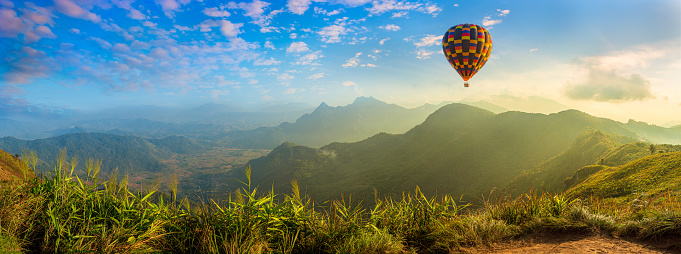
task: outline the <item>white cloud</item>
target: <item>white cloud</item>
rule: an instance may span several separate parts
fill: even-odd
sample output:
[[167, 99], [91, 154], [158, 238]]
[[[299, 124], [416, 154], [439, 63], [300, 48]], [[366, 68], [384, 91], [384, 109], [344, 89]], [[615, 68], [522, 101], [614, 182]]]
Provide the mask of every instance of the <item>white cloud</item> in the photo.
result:
[[285, 74], [282, 74], [278, 76], [277, 75], [277, 79], [283, 81], [295, 79], [293, 78], [295, 77], [287, 73], [283, 73]]
[[315, 80], [323, 77], [327, 74], [324, 73], [318, 73], [314, 74], [308, 77], [307, 79]]
[[320, 14], [328, 16], [331, 16], [339, 14], [343, 9], [336, 10], [330, 11], [330, 12], [322, 8], [316, 7], [314, 9], [314, 13], [316, 14]]
[[590, 100], [604, 102], [613, 102], [617, 103], [655, 98], [651, 88], [651, 83], [660, 87], [664, 86], [655, 82], [656, 78], [646, 78], [642, 73], [655, 76], [663, 75], [676, 67], [668, 67], [671, 62], [678, 61], [680, 53], [676, 44], [659, 43], [655, 45], [638, 46], [629, 50], [616, 51], [605, 55], [588, 57], [581, 59], [576, 66], [585, 74], [582, 80], [567, 83], [564, 88], [564, 94], [568, 97], [575, 100]]
[[271, 59], [256, 59], [254, 63], [252, 64], [257, 65], [275, 65], [280, 63], [280, 61], [277, 61], [273, 58], [269, 58]]
[[333, 2], [340, 4], [351, 7], [355, 7], [363, 5], [370, 2], [372, 0], [336, 0]]
[[390, 38], [386, 38], [379, 41], [380, 46], [381, 45], [384, 45], [385, 42], [389, 40], [390, 40]]
[[[585, 82], [574, 84], [568, 83], [565, 87], [565, 95], [570, 98], [576, 100], [591, 100], [603, 102], [619, 102], [639, 100], [654, 98], [651, 92], [649, 81], [645, 79], [639, 74], [633, 74], [628, 77], [617, 74], [614, 70], [606, 71], [595, 69], [589, 69], [588, 75]], [[592, 66], [587, 68], [594, 68]]]
[[224, 95], [229, 95], [229, 91], [227, 90], [211, 90], [211, 96], [213, 99], [213, 100], [217, 101], [219, 96]]
[[44, 38], [55, 38], [57, 37], [47, 26], [41, 25], [35, 28], [36, 33], [40, 36]]
[[149, 27], [154, 28], [158, 25], [157, 24], [150, 21], [146, 21], [142, 22], [143, 25]]
[[391, 11], [400, 10], [415, 10], [422, 5], [418, 3], [402, 2], [398, 2], [394, 0], [382, 0], [378, 1], [372, 1], [372, 7], [367, 9], [372, 15], [380, 14]]
[[434, 17], [437, 16], [440, 11], [442, 11], [443, 10], [439, 7], [435, 5], [429, 5], [425, 7], [425, 13], [430, 14]]
[[358, 66], [359, 62], [359, 56], [363, 54], [360, 51], [359, 53], [355, 53], [357, 54], [352, 58], [348, 59], [348, 60], [345, 64], [341, 65], [346, 68], [349, 67], [354, 67]]
[[415, 46], [420, 47], [430, 46], [437, 45], [442, 41], [442, 36], [434, 35], [426, 35], [425, 37], [421, 38], [419, 42], [414, 43]]
[[229, 2], [227, 6], [229, 8], [236, 9], [240, 9], [246, 12], [242, 15], [249, 17], [253, 19], [253, 23], [259, 26], [264, 27], [269, 26], [272, 18], [279, 13], [283, 12], [283, 10], [272, 10], [269, 14], [265, 15], [266, 10], [270, 4], [259, 0], [254, 0], [251, 2], [240, 2], [242, 3]]
[[390, 25], [380, 26], [378, 27], [381, 29], [383, 29], [391, 31], [396, 31], [400, 30], [400, 27], [396, 25], [392, 24], [388, 24]]
[[230, 13], [228, 11], [224, 10], [218, 10], [217, 6], [212, 8], [207, 8], [203, 10], [203, 13], [208, 16], [213, 17], [229, 17], [230, 15]]
[[436, 51], [430, 51], [423, 49], [418, 49], [416, 52], [418, 60], [419, 59], [426, 59], [430, 58], [432, 54], [437, 53]]
[[342, 85], [347, 87], [356, 85], [355, 82], [351, 81], [344, 81], [342, 84]]
[[539, 50], [538, 48], [532, 48], [534, 49], [530, 49], [529, 52], [533, 52]]
[[404, 17], [409, 13], [405, 11], [400, 11], [402, 12], [397, 12], [393, 13], [392, 18]]
[[309, 51], [309, 48], [308, 48], [306, 43], [304, 42], [294, 42], [287, 48], [286, 52], [289, 53], [300, 53], [304, 52]]
[[350, 30], [345, 27], [341, 25], [332, 25], [324, 27], [318, 33], [322, 38], [321, 40], [326, 43], [335, 43], [340, 42], [340, 36], [343, 35], [347, 34]]
[[103, 49], [109, 49], [113, 46], [110, 43], [105, 40], [98, 38], [94, 37], [90, 37], [89, 39], [94, 41], [98, 43]]
[[240, 32], [239, 28], [243, 26], [243, 24], [241, 23], [232, 23], [229, 21], [225, 20], [221, 20], [220, 23], [220, 30], [222, 34], [228, 37], [236, 37]]
[[504, 10], [498, 9], [496, 10], [500, 12], [501, 13], [497, 15], [499, 16], [504, 16], [509, 14], [510, 12], [510, 10]]
[[296, 88], [289, 88], [282, 93], [287, 95], [290, 94], [294, 94], [298, 91], [297, 90]]
[[156, 4], [161, 5], [163, 11], [165, 15], [169, 18], [174, 18], [174, 12], [178, 11], [182, 5], [188, 4], [191, 0], [178, 0], [180, 1], [172, 0], [155, 0]]
[[124, 53], [125, 52], [130, 52], [130, 47], [128, 45], [121, 43], [117, 43], [113, 45], [112, 50], [114, 52]]
[[265, 48], [270, 49], [275, 49], [275, 48], [272, 42], [270, 41], [266, 41], [264, 45]]
[[302, 15], [308, 9], [310, 4], [311, 4], [311, 0], [288, 0], [287, 7], [291, 13]]
[[146, 15], [145, 15], [138, 10], [131, 8], [127, 16], [128, 17], [132, 19], [139, 20], [143, 20], [147, 18]]
[[172, 26], [178, 30], [183, 31], [188, 31], [195, 30], [189, 27], [177, 25], [174, 25]]
[[369, 63], [367, 64], [363, 64], [360, 66], [365, 67], [378, 67], [376, 65]]
[[315, 61], [323, 56], [321, 53], [321, 51], [315, 51], [317, 52], [312, 52], [299, 57], [297, 62], [295, 62], [295, 64], [300, 65], [318, 65]]
[[296, 34], [298, 33], [291, 33], [289, 36], [290, 39], [296, 39], [298, 35]]
[[[485, 16], [482, 22], [483, 27], [484, 26], [491, 26], [502, 23], [502, 20], [500, 19], [492, 19], [492, 17], [490, 16]], [[508, 15], [510, 12], [510, 10], [505, 10], [497, 9], [498, 13], [499, 12], [498, 16], [501, 17]]]
[[500, 19], [493, 20], [490, 16], [487, 16], [483, 19], [482, 24], [484, 26], [492, 26], [498, 24], [502, 22], [502, 20]]
[[280, 28], [276, 27], [268, 26], [263, 26], [265, 27], [261, 27], [260, 30], [261, 33], [278, 32], [279, 32]]
[[69, 0], [54, 0], [55, 6], [58, 11], [70, 17], [83, 19], [91, 21], [97, 23], [101, 22], [101, 18], [97, 15], [85, 9], [73, 2]]
[[154, 49], [150, 50], [150, 56], [156, 59], [165, 59], [170, 57], [168, 51], [162, 48], [152, 48]]

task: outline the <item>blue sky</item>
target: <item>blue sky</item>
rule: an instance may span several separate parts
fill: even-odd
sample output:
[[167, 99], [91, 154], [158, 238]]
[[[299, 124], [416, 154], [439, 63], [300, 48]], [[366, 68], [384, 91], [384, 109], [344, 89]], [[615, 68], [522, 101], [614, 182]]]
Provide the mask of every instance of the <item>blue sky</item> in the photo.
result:
[[[325, 102], [333, 106], [351, 103], [357, 96], [368, 96], [407, 107], [450, 101], [492, 98], [496, 95], [542, 96], [594, 115], [625, 121], [630, 118], [657, 124], [681, 120], [681, 3], [676, 0], [636, 1], [632, 0], [520, 1], [291, 0], [287, 1], [105, 0], [0, 1], [0, 111], [34, 111], [92, 110], [125, 105], [194, 106], [211, 102], [246, 106], [267, 103], [304, 102], [313, 105]], [[471, 88], [464, 88], [462, 80], [446, 61], [441, 49], [441, 37], [449, 27], [461, 23], [473, 23], [487, 27], [495, 44], [490, 60], [470, 82]]]

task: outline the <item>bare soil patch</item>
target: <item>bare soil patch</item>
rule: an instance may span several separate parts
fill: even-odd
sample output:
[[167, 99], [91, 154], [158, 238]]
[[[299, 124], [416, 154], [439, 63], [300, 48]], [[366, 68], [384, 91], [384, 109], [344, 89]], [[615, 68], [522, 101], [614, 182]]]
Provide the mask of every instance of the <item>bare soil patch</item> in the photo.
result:
[[479, 247], [465, 250], [465, 252], [472, 253], [500, 253], [509, 254], [532, 253], [540, 253], [545, 254], [552, 253], [606, 253], [625, 254], [634, 253], [638, 254], [681, 253], [681, 239], [662, 239], [652, 242], [643, 242], [632, 239], [628, 239], [609, 236], [597, 235], [557, 234], [543, 235], [534, 235], [511, 241], [502, 243], [497, 243], [490, 247]]

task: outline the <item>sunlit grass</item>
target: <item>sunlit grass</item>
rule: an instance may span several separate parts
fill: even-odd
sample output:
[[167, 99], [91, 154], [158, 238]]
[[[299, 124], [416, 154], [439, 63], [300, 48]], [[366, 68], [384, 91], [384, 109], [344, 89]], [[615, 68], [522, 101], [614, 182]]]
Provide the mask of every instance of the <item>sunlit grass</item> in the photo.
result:
[[145, 190], [130, 190], [125, 177], [121, 178], [114, 172], [106, 180], [99, 177], [100, 161], [85, 161], [87, 175], [83, 179], [73, 173], [78, 163], [77, 159], [66, 160], [66, 154], [62, 153], [53, 172], [45, 179], [16, 180], [4, 183], [0, 189], [0, 251], [56, 252], [90, 251], [108, 253], [163, 251], [184, 253], [430, 253], [456, 252], [463, 247], [487, 245], [540, 231], [592, 233], [631, 236], [643, 239], [658, 239], [670, 236], [678, 236], [681, 231], [681, 200], [670, 190], [662, 196], [650, 197], [643, 195], [634, 202], [617, 202], [597, 198], [571, 199], [565, 196], [530, 192], [514, 198], [508, 196], [486, 202], [482, 208], [473, 209], [456, 201], [450, 196], [428, 197], [418, 188], [397, 198], [380, 198], [376, 195], [375, 205], [365, 206], [363, 200], [357, 200], [348, 195], [326, 204], [316, 204], [309, 198], [300, 194], [300, 187], [296, 181], [291, 182], [292, 192], [288, 195], [275, 195], [271, 190], [252, 186], [249, 168], [243, 187], [223, 202], [209, 200], [196, 204], [177, 197], [177, 177], [168, 185], [169, 194], [159, 192], [159, 185], [151, 185]]

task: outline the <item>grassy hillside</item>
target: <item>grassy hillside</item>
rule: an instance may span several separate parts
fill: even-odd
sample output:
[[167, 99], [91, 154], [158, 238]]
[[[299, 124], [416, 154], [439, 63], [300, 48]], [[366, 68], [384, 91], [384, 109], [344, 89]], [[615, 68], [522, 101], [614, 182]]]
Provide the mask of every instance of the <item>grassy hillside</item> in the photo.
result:
[[634, 139], [626, 137], [613, 135], [609, 135], [599, 131], [587, 131], [578, 137], [570, 148], [566, 151], [542, 163], [533, 169], [527, 171], [516, 177], [508, 184], [508, 188], [515, 193], [523, 193], [529, 190], [542, 191], [547, 191], [551, 193], [557, 193], [562, 192], [565, 188], [564, 179], [572, 176], [577, 169], [591, 164], [600, 163], [600, 159], [605, 157], [603, 155], [617, 149], [621, 144], [635, 141]]
[[189, 253], [409, 253], [462, 253], [477, 247], [484, 247], [527, 236], [553, 240], [550, 236], [566, 234], [588, 236], [594, 233], [603, 236], [618, 236], [624, 239], [635, 238], [640, 241], [664, 239], [668, 252], [678, 252], [681, 248], [681, 199], [672, 193], [665, 196], [665, 202], [643, 206], [635, 210], [621, 205], [606, 203], [597, 198], [573, 199], [560, 195], [545, 195], [527, 194], [517, 199], [489, 201], [480, 209], [461, 212], [467, 206], [448, 195], [427, 196], [418, 188], [395, 198], [376, 199], [374, 206], [348, 196], [323, 204], [318, 203], [308, 196], [301, 195], [297, 182], [290, 183], [291, 191], [281, 196], [245, 183], [240, 191], [232, 193], [230, 203], [211, 200], [196, 205], [176, 198], [176, 185], [170, 184], [170, 193], [161, 193], [153, 187], [144, 191], [128, 188], [126, 178], [102, 179], [91, 173], [75, 180], [69, 165], [56, 169], [46, 178], [0, 185], [0, 252], [53, 253], [136, 253], [140, 252]]
[[586, 166], [574, 172], [574, 173], [570, 178], [566, 178], [564, 182], [566, 188], [571, 187], [583, 181], [591, 175], [605, 168], [620, 166], [629, 163], [633, 161], [655, 153], [660, 153], [681, 151], [681, 145], [657, 144], [648, 144], [641, 142], [634, 142], [619, 146], [608, 151], [602, 155], [597, 163], [599, 164]]
[[0, 148], [0, 181], [5, 181], [17, 179], [23, 179], [33, 177], [35, 176], [29, 165], [19, 158], [16, 157], [17, 154], [13, 155], [8, 153]]
[[[383, 195], [393, 194], [397, 195], [418, 185], [425, 194], [446, 193], [458, 196], [465, 194], [472, 200], [480, 193], [486, 193], [496, 187], [504, 187], [512, 179], [528, 168], [533, 168], [545, 161], [566, 151], [583, 131], [592, 130], [634, 138], [639, 137], [621, 123], [607, 119], [594, 117], [578, 111], [570, 110], [548, 115], [517, 112], [508, 112], [497, 114], [478, 108], [461, 104], [451, 104], [441, 108], [432, 114], [422, 123], [404, 134], [379, 134], [360, 142], [348, 143], [334, 143], [315, 149], [288, 144], [280, 146], [267, 156], [250, 162], [253, 172], [253, 183], [268, 188], [274, 184], [275, 192], [280, 193], [288, 190], [285, 184], [296, 178], [303, 188], [309, 190], [319, 200], [327, 200], [338, 197], [343, 193], [371, 197], [375, 191]], [[231, 177], [243, 179], [243, 173], [238, 170], [232, 172]]]
[[624, 165], [615, 167], [605, 167], [590, 176], [582, 182], [566, 191], [566, 194], [571, 197], [587, 197], [593, 195], [597, 197], [608, 198], [630, 198], [642, 195], [658, 195], [670, 191], [677, 194], [681, 192], [681, 151], [673, 152], [659, 153], [641, 158]]

